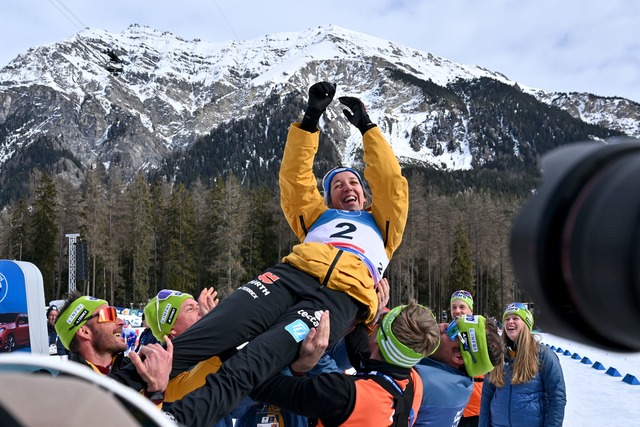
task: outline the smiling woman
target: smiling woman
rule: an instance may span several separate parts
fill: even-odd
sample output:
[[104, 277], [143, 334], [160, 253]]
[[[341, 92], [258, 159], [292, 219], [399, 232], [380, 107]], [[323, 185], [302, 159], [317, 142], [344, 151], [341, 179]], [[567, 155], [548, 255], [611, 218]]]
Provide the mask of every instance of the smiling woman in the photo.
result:
[[505, 361], [486, 376], [482, 394], [479, 426], [486, 427], [493, 425], [510, 426], [513, 419], [518, 420], [518, 426], [526, 427], [543, 425], [548, 426], [563, 426], [566, 401], [566, 392], [562, 369], [557, 355], [549, 348], [538, 343], [532, 332], [534, 318], [530, 310], [523, 303], [513, 302], [507, 307], [503, 315], [503, 332], [502, 337], [508, 350], [504, 356]]
[[364, 184], [358, 172], [351, 168], [345, 167], [337, 167], [327, 172], [322, 181], [325, 202], [329, 208], [348, 210], [362, 210], [368, 199], [365, 194], [364, 188]]

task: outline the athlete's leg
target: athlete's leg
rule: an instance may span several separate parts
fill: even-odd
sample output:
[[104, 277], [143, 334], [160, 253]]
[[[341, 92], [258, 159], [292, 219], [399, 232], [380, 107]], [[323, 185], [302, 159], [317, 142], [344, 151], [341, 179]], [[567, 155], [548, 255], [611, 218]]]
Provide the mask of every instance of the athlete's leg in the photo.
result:
[[297, 298], [296, 289], [302, 287], [299, 282], [307, 281], [310, 287], [317, 287], [317, 280], [286, 264], [279, 264], [240, 287], [222, 301], [212, 310], [173, 341], [174, 348], [172, 377], [190, 368], [197, 363], [236, 347], [252, 339], [267, 329], [294, 304]]
[[[224, 362], [218, 373], [209, 375], [205, 385], [174, 404], [170, 410], [180, 422], [189, 425], [209, 425], [229, 412], [256, 386], [285, 368], [297, 357], [300, 343], [310, 328], [318, 325], [320, 310], [330, 310], [331, 336], [330, 341], [334, 342], [341, 338], [340, 333], [346, 332], [353, 323], [359, 310], [357, 303], [350, 297], [344, 293], [320, 287], [318, 283], [313, 292], [312, 300], [304, 300], [290, 308], [288, 312], [279, 318], [275, 324], [252, 340], [236, 354]], [[305, 292], [310, 290], [308, 286], [304, 286]]]

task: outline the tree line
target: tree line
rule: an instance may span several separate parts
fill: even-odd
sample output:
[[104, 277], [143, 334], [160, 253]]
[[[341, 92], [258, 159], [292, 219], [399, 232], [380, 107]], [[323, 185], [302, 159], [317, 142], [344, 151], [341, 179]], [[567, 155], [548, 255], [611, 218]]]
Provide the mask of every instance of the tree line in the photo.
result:
[[[47, 173], [34, 173], [29, 183], [32, 196], [13, 203], [0, 213], [0, 258], [28, 261], [37, 265], [43, 275], [46, 301], [60, 299], [68, 289], [68, 233], [78, 233], [80, 242], [88, 246], [87, 280], [77, 280], [76, 288], [84, 293], [109, 300], [113, 305], [140, 308], [162, 288], [176, 289], [197, 295], [202, 288], [214, 286], [223, 298], [238, 287], [281, 259], [297, 242], [280, 209], [277, 189], [260, 186], [249, 188], [232, 175], [217, 178], [211, 186], [195, 181], [188, 189], [183, 183], [151, 182], [140, 172], [127, 184], [100, 165], [86, 173], [81, 190]], [[392, 288], [390, 306], [414, 299], [446, 317], [451, 293], [459, 288], [471, 291], [475, 300], [475, 312], [499, 317], [505, 304], [526, 298], [516, 286], [509, 258], [508, 244], [511, 222], [522, 201], [520, 197], [478, 189], [469, 189], [450, 194], [431, 184], [428, 176], [419, 170], [407, 169], [406, 173], [410, 186], [410, 211], [404, 238], [386, 273]]]

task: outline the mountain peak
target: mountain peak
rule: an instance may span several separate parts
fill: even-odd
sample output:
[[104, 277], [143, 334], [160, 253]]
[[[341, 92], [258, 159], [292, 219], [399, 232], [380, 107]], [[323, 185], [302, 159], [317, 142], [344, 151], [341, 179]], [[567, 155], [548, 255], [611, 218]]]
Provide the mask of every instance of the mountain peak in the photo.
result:
[[[157, 167], [177, 150], [188, 150], [204, 136], [255, 119], [258, 110], [268, 118], [266, 123], [252, 124], [260, 129], [244, 129], [251, 138], [247, 145], [260, 143], [255, 138], [265, 138], [274, 119], [281, 120], [285, 110], [288, 122], [299, 118], [309, 85], [326, 79], [338, 84], [338, 95], [360, 96], [373, 119], [388, 137], [396, 153], [406, 163], [429, 164], [448, 169], [469, 169], [487, 164], [502, 156], [520, 157], [528, 143], [513, 135], [514, 128], [524, 128], [517, 111], [554, 106], [582, 121], [637, 135], [640, 106], [624, 99], [610, 100], [582, 94], [552, 94], [517, 83], [499, 73], [475, 66], [468, 66], [386, 40], [330, 24], [301, 31], [271, 34], [249, 40], [217, 42], [186, 40], [171, 33], [135, 24], [118, 33], [88, 28], [64, 41], [30, 50], [0, 70], [0, 167], [19, 151], [44, 138], [53, 148], [73, 153], [73, 162], [88, 167], [99, 162], [121, 167], [129, 176], [137, 170]], [[336, 155], [344, 165], [358, 162], [361, 156], [361, 137], [342, 118], [341, 106], [335, 101], [323, 116], [324, 136], [335, 145]], [[278, 159], [272, 153], [260, 161], [268, 164]], [[487, 140], [510, 148], [487, 147]], [[568, 138], [566, 130], [553, 129]], [[492, 112], [499, 103], [505, 106]]]

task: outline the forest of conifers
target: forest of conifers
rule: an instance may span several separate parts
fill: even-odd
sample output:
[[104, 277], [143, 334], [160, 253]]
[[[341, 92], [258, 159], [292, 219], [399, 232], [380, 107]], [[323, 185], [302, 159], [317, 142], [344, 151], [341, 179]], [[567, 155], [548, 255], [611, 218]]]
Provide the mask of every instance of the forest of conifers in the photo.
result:
[[[281, 212], [276, 188], [244, 188], [233, 175], [217, 179], [214, 186], [208, 187], [196, 182], [187, 189], [184, 184], [150, 183], [139, 173], [128, 185], [110, 177], [103, 168], [87, 172], [82, 189], [76, 189], [48, 174], [35, 174], [31, 184], [33, 197], [10, 204], [0, 215], [0, 258], [30, 261], [43, 273], [46, 302], [63, 297], [68, 288], [68, 233], [79, 233], [78, 241], [87, 244], [86, 280], [77, 280], [76, 286], [81, 292], [109, 300], [113, 305], [140, 308], [160, 289], [167, 288], [198, 294], [202, 288], [213, 286], [223, 297], [266, 268], [278, 262], [297, 242]], [[516, 285], [509, 257], [510, 226], [515, 214], [524, 201], [522, 197], [471, 189], [446, 194], [419, 171], [405, 170], [410, 186], [410, 211], [404, 238], [386, 273], [392, 289], [390, 306], [415, 299], [440, 313], [448, 310], [450, 294], [457, 289], [466, 289], [474, 293], [476, 313], [497, 316], [508, 302], [525, 298]]]

